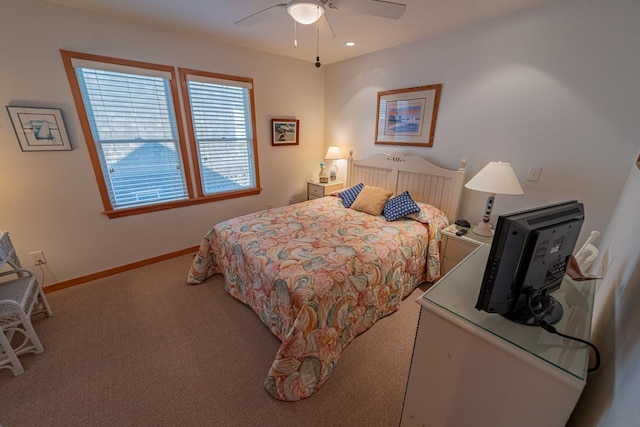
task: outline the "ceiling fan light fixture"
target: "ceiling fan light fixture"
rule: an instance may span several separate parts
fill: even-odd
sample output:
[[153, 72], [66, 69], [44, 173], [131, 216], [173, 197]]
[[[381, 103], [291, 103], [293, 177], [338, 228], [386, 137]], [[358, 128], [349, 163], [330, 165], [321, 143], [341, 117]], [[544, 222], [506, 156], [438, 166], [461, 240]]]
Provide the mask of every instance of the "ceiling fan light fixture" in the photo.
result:
[[322, 5], [317, 3], [302, 1], [292, 1], [287, 6], [287, 11], [297, 23], [305, 25], [311, 24], [317, 21], [324, 13], [324, 9]]

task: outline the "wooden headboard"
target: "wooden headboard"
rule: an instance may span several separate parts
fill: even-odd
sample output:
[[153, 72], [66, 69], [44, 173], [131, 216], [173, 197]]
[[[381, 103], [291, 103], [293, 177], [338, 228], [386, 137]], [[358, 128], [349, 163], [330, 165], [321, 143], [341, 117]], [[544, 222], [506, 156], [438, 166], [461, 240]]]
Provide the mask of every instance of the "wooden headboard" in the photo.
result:
[[356, 160], [350, 155], [348, 161], [347, 186], [352, 186], [362, 182], [366, 184], [381, 187], [392, 191], [397, 195], [408, 190], [412, 199], [435, 206], [444, 212], [452, 224], [456, 218], [459, 210], [466, 169], [466, 160], [462, 158], [460, 168], [456, 170], [450, 170], [439, 167], [422, 157], [414, 155], [407, 155], [395, 152], [391, 154], [380, 153], [364, 159]]

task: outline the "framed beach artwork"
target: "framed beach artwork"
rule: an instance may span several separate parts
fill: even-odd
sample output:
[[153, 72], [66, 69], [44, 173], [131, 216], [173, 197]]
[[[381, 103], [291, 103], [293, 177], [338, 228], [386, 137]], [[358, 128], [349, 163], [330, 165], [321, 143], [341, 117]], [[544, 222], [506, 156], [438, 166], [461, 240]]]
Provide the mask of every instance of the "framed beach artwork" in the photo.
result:
[[434, 138], [442, 83], [433, 85], [378, 92], [375, 144], [432, 147]]
[[22, 151], [47, 151], [68, 150], [72, 149], [64, 124], [61, 109], [20, 107], [6, 106], [8, 112]]
[[293, 145], [299, 145], [299, 120], [293, 119], [272, 119], [272, 146]]

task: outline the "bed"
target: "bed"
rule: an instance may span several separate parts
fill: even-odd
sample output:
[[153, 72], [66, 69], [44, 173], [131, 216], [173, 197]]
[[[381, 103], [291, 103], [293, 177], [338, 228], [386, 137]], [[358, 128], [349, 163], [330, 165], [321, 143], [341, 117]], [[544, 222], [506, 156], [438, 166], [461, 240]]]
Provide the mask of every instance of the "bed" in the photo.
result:
[[354, 209], [345, 195], [331, 195], [301, 203], [236, 217], [215, 225], [204, 237], [190, 269], [187, 280], [190, 285], [202, 283], [213, 274], [223, 274], [227, 292], [253, 309], [270, 331], [282, 341], [264, 384], [269, 393], [279, 400], [296, 401], [310, 396], [325, 383], [338, 363], [341, 352], [355, 337], [370, 328], [377, 320], [396, 311], [402, 299], [408, 295], [422, 282], [439, 278], [439, 250], [440, 230], [453, 220], [458, 212], [465, 171], [465, 160], [458, 170], [441, 169], [419, 156], [396, 154], [378, 154], [362, 160], [348, 159], [347, 187], [385, 190], [398, 196], [407, 191], [420, 210], [393, 221]]

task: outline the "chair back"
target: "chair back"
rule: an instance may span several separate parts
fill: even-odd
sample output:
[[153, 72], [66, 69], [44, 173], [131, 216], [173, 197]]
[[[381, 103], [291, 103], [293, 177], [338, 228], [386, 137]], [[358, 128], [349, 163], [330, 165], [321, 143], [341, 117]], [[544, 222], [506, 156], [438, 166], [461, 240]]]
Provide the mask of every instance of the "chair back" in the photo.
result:
[[15, 269], [20, 269], [21, 265], [11, 241], [8, 232], [4, 230], [0, 230], [0, 271], [7, 262]]

